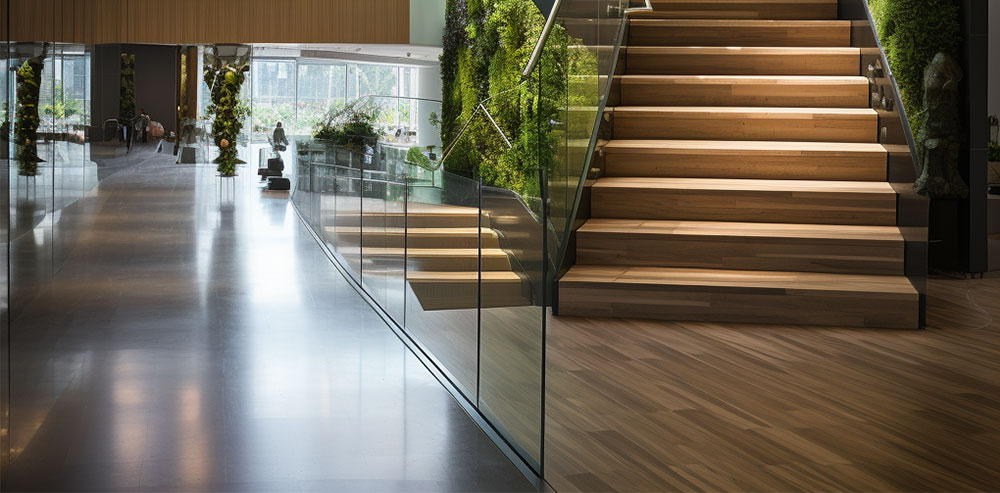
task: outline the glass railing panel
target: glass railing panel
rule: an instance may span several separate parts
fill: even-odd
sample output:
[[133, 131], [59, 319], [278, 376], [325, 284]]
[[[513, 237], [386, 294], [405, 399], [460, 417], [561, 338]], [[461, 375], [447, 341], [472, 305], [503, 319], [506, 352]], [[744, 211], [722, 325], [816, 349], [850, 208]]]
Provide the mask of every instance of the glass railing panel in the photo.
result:
[[406, 279], [405, 328], [424, 348], [441, 369], [469, 400], [475, 402], [478, 388], [478, 363], [479, 249], [478, 245], [480, 185], [476, 179], [442, 171], [440, 183], [435, 185], [416, 178], [407, 185], [406, 218]]
[[405, 224], [407, 181], [408, 160], [417, 161], [416, 166], [427, 165], [431, 160], [422, 154], [426, 147], [439, 145], [439, 141], [432, 134], [433, 128], [421, 132], [418, 126], [421, 121], [432, 121], [432, 114], [440, 111], [440, 103], [396, 96], [367, 96], [351, 107], [345, 114], [349, 121], [364, 123], [376, 142], [373, 152], [365, 157], [363, 164], [363, 216], [361, 236], [363, 284], [378, 304], [400, 325], [404, 324], [405, 286]]
[[482, 190], [482, 264], [481, 280], [479, 409], [523, 457], [537, 467], [541, 460], [542, 358], [544, 306], [544, 223], [524, 198], [507, 189], [484, 186]]
[[334, 179], [334, 202], [332, 206], [333, 217], [324, 219], [325, 224], [332, 225], [333, 229], [335, 252], [343, 259], [349, 275], [360, 283], [362, 276], [362, 246], [360, 233], [365, 219], [362, 184], [364, 161], [369, 152], [366, 147], [354, 148], [343, 146], [332, 146], [332, 164]]
[[546, 43], [537, 67], [529, 79], [540, 88], [539, 124], [548, 131], [548, 138], [539, 149], [539, 154], [551, 156], [548, 179], [548, 219], [555, 240], [548, 244], [553, 261], [560, 261], [559, 252], [564, 251], [573, 228], [583, 184], [595, 163], [592, 158], [601, 143], [598, 137], [603, 114], [614, 79], [618, 47], [624, 31], [624, 11], [639, 4], [623, 0], [564, 0], [557, 15], [556, 26]]

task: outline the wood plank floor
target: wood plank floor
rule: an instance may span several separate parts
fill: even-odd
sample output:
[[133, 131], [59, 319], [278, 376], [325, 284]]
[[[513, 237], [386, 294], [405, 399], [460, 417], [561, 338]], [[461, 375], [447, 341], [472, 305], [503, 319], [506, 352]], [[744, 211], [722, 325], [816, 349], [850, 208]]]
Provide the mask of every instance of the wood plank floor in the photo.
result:
[[549, 317], [547, 350], [546, 477], [557, 491], [997, 491], [1000, 480], [1000, 279], [967, 280], [931, 279], [928, 288], [928, 330], [911, 331]]

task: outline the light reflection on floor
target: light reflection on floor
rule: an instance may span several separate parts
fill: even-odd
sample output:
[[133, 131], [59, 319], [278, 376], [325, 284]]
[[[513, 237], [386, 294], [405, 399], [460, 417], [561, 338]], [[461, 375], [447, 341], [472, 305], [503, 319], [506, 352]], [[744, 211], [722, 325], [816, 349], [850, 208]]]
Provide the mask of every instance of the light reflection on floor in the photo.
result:
[[520, 490], [529, 485], [345, 281], [302, 227], [285, 194], [262, 193], [252, 164], [233, 179], [218, 179], [213, 165], [178, 165], [165, 155], [119, 171], [61, 211], [58, 223], [44, 217], [39, 241], [15, 241], [11, 257], [27, 272], [40, 269], [34, 263], [50, 263], [36, 295], [11, 300], [22, 307], [12, 322], [11, 443], [16, 452], [7, 480], [11, 490], [423, 490]]

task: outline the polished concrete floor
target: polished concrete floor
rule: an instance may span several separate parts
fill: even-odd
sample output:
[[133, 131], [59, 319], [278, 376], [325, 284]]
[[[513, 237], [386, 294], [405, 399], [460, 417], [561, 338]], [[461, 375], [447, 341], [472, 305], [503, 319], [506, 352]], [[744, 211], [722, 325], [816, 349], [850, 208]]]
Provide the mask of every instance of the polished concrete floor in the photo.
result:
[[[83, 491], [200, 491], [523, 491], [532, 487], [333, 267], [300, 222], [285, 194], [260, 191], [250, 168], [233, 180], [219, 180], [212, 165], [178, 166], [167, 153], [115, 173], [48, 222], [48, 234], [24, 235], [10, 247], [17, 262], [51, 262], [49, 281], [28, 299], [11, 292], [12, 305], [23, 305], [11, 322], [10, 444], [12, 449], [7, 485], [8, 490]], [[62, 242], [58, 259], [32, 254], [54, 238]]]

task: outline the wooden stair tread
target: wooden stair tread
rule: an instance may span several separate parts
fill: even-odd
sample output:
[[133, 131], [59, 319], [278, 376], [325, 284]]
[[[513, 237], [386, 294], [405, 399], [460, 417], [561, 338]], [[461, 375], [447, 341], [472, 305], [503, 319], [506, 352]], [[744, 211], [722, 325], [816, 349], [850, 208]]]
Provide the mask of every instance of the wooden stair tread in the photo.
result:
[[630, 54], [669, 55], [679, 54], [692, 55], [808, 55], [812, 56], [831, 55], [860, 55], [860, 48], [854, 47], [716, 47], [694, 46], [630, 46], [626, 49]]
[[784, 76], [762, 75], [626, 75], [615, 76], [620, 92], [621, 105], [709, 106], [758, 107], [813, 107], [836, 108], [869, 108], [869, 80], [860, 76], [828, 75], [796, 75]]
[[629, 46], [783, 46], [830, 47], [851, 45], [851, 22], [847, 20], [757, 19], [735, 19], [715, 18], [711, 19], [653, 18], [633, 18], [630, 23]]
[[771, 192], [815, 192], [880, 194], [895, 195], [896, 193], [888, 182], [836, 181], [798, 180], [725, 179], [721, 178], [672, 178], [650, 177], [603, 177], [594, 184], [593, 188], [662, 189], [671, 189], [709, 191], [713, 190], [726, 191]]
[[[362, 252], [366, 256], [370, 255], [377, 256], [400, 256], [405, 255], [409, 257], [475, 257], [479, 256], [480, 250], [475, 248], [394, 248], [372, 247], [365, 247]], [[485, 248], [481, 250], [483, 258], [507, 258], [507, 254], [501, 249]]]
[[629, 46], [625, 51], [629, 74], [719, 75], [858, 75], [861, 57], [860, 47], [773, 47], [709, 46]]
[[630, 20], [630, 26], [665, 28], [678, 27], [687, 27], [692, 26], [723, 29], [728, 28], [751, 27], [840, 27], [852, 25], [850, 20], [772, 19], [668, 19], [646, 18], [635, 18]]
[[[407, 280], [411, 281], [438, 282], [467, 282], [479, 280], [479, 273], [474, 271], [407, 271]], [[513, 271], [482, 271], [482, 282], [521, 282], [522, 278]]]
[[675, 18], [751, 18], [800, 19], [822, 18], [835, 19], [837, 15], [837, 0], [651, 0], [653, 11], [636, 13], [632, 19], [647, 18], [660, 18], [664, 17]]
[[622, 74], [614, 77], [624, 82], [645, 82], [661, 84], [690, 84], [694, 85], [713, 84], [724, 84], [728, 85], [743, 84], [758, 84], [769, 83], [778, 85], [826, 84], [836, 83], [843, 84], [868, 84], [867, 78], [860, 76], [834, 75], [793, 75], [783, 76], [761, 75], [676, 75], [638, 74]]
[[919, 294], [905, 276], [887, 276], [801, 272], [757, 271], [652, 267], [574, 265], [559, 282], [562, 283], [594, 283], [618, 285], [648, 285], [688, 287], [699, 287], [738, 291], [747, 289], [868, 293], [892, 298], [915, 297]]
[[617, 106], [612, 110], [616, 115], [620, 113], [634, 115], [657, 114], [669, 113], [730, 116], [753, 118], [768, 117], [768, 115], [795, 116], [807, 117], [813, 115], [835, 116], [839, 115], [852, 116], [864, 116], [877, 117], [877, 112], [871, 108], [809, 108], [787, 107], [736, 107], [714, 106]]
[[[474, 237], [478, 234], [489, 236], [496, 236], [497, 232], [489, 228], [461, 227], [449, 228], [451, 227], [412, 227], [408, 228], [398, 227], [389, 227], [365, 226], [363, 231], [367, 234], [376, 234], [399, 235], [406, 234], [407, 236], [432, 237], [466, 237], [470, 236]], [[328, 226], [324, 228], [328, 233], [351, 234], [359, 234], [361, 229], [356, 226]]]
[[821, 239], [829, 239], [870, 242], [903, 242], [903, 237], [898, 227], [894, 226], [827, 225], [817, 224], [732, 222], [720, 221], [639, 220], [624, 219], [590, 218], [576, 231], [586, 234], [614, 233], [640, 236], [655, 235], [710, 236], [721, 236], [742, 238]]
[[721, 153], [765, 152], [770, 153], [793, 154], [804, 152], [821, 152], [834, 154], [857, 153], [869, 153], [886, 154], [885, 147], [880, 144], [868, 143], [841, 143], [777, 141], [729, 141], [695, 140], [627, 139], [615, 139], [608, 142], [605, 147], [605, 151], [620, 151], [635, 150], [655, 152], [679, 149]]

